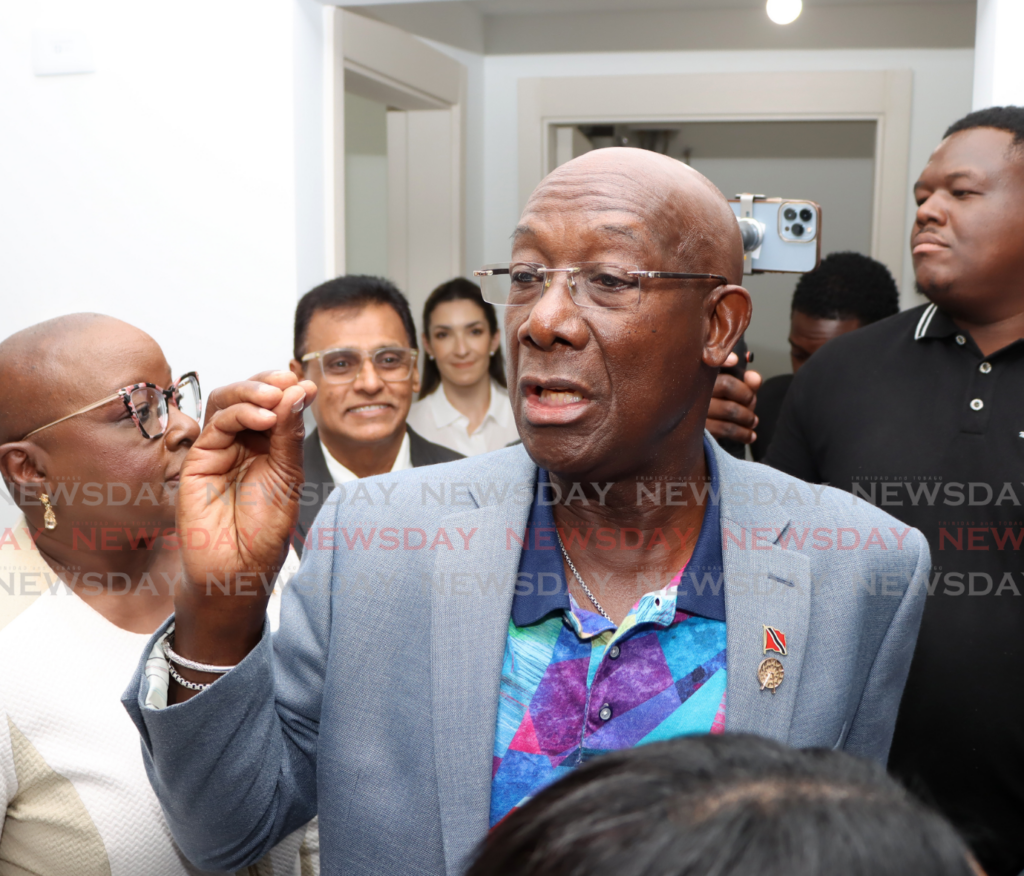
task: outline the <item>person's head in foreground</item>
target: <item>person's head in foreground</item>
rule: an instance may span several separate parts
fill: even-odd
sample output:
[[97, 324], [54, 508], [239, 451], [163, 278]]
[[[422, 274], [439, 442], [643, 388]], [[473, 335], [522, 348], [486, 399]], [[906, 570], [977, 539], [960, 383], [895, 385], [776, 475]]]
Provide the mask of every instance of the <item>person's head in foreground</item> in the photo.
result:
[[1021, 312], [1024, 269], [1024, 248], [1020, 244], [1024, 226], [1024, 107], [1006, 106], [975, 111], [950, 126], [913, 188], [918, 208], [910, 241], [918, 291], [966, 326], [985, 326], [1011, 318]]
[[794, 373], [826, 342], [843, 334], [897, 313], [899, 309], [898, 287], [887, 267], [874, 259], [856, 252], [840, 252], [831, 254], [822, 260], [818, 268], [802, 276], [796, 286], [792, 301], [789, 341], [792, 369]]
[[[406, 421], [415, 392], [419, 389], [418, 356], [415, 328], [407, 300], [393, 284], [383, 278], [349, 274], [324, 283], [301, 297], [295, 313], [293, 358], [289, 367], [298, 378], [311, 380], [317, 387], [317, 398], [311, 407], [320, 439], [334, 457], [361, 475], [389, 471], [406, 433]], [[360, 458], [368, 454], [388, 458], [385, 466], [360, 465]]]
[[918, 802], [876, 764], [825, 749], [797, 750], [754, 735], [692, 736], [601, 756], [542, 792], [495, 827], [483, 844], [468, 876], [798, 876], [978, 876], [964, 843], [941, 817]]
[[742, 244], [736, 219], [723, 196], [706, 178], [678, 160], [636, 148], [598, 149], [557, 168], [533, 191], [514, 234], [511, 264], [480, 272], [484, 298], [506, 306], [505, 331], [509, 346], [509, 385], [517, 427], [531, 458], [557, 480], [622, 481], [664, 461], [675, 470], [703, 466], [702, 436], [715, 375], [750, 320], [751, 298], [738, 284], [742, 275]]
[[447, 281], [433, 290], [425, 303], [423, 313], [423, 345], [428, 357], [423, 367], [421, 400], [442, 386], [467, 387], [492, 380], [502, 387], [506, 386], [503, 357], [500, 345], [501, 339], [495, 307], [481, 298], [480, 288], [474, 283], [462, 277]]

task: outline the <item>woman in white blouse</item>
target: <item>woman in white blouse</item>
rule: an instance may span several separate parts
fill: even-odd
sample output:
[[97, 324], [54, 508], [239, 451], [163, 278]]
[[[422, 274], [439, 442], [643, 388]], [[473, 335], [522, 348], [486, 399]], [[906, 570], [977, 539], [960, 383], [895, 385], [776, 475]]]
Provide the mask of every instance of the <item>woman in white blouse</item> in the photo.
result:
[[[0, 678], [0, 874], [45, 874], [49, 876], [198, 876], [177, 846], [146, 774], [139, 734], [119, 700], [147, 640], [174, 609], [173, 594], [183, 575], [179, 548], [186, 535], [175, 530], [175, 506], [183, 460], [200, 433], [201, 393], [193, 371], [175, 381], [160, 346], [144, 332], [119, 320], [94, 314], [72, 314], [30, 327], [0, 342], [0, 475], [24, 513], [15, 526], [0, 532]], [[245, 874], [319, 873], [316, 825], [312, 822], [289, 836]]]
[[422, 341], [427, 354], [419, 399], [412, 407], [408, 419], [409, 424], [428, 441], [443, 445], [467, 456], [499, 449], [518, 439], [507, 390], [495, 307], [483, 300], [478, 286], [466, 279], [456, 278], [441, 285], [432, 292], [424, 305]]

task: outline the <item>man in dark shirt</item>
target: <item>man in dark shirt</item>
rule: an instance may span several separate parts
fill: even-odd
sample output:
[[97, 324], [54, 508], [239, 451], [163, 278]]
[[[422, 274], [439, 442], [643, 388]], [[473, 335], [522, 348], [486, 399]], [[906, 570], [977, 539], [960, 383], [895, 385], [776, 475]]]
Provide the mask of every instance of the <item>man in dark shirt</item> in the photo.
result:
[[[426, 440], [405, 423], [419, 382], [415, 325], [406, 298], [393, 284], [383, 278], [364, 275], [344, 275], [316, 287], [301, 298], [296, 309], [294, 331], [294, 357], [289, 367], [297, 377], [315, 382], [318, 392], [311, 409], [316, 426], [304, 440], [304, 481], [292, 545], [301, 557], [309, 530], [322, 506], [336, 489], [361, 478], [462, 459], [462, 454]], [[332, 501], [345, 501], [342, 491]]]
[[750, 446], [755, 461], [761, 461], [766, 454], [773, 437], [781, 409], [794, 375], [809, 358], [829, 340], [899, 312], [898, 289], [890, 271], [881, 263], [858, 252], [837, 252], [824, 258], [818, 268], [802, 276], [796, 286], [792, 299], [790, 332], [788, 338], [793, 373], [775, 376], [765, 381], [757, 394], [757, 438]]
[[1024, 868], [1024, 567], [1022, 561], [1024, 477], [1024, 108], [1006, 107], [973, 112], [948, 130], [914, 187], [918, 206], [911, 244], [918, 288], [932, 302], [830, 342], [795, 378], [766, 461], [790, 474], [848, 489], [923, 531], [930, 541], [933, 563], [927, 605], [890, 756], [890, 768], [913, 788], [938, 804], [962, 831], [990, 876], [1017, 874]]

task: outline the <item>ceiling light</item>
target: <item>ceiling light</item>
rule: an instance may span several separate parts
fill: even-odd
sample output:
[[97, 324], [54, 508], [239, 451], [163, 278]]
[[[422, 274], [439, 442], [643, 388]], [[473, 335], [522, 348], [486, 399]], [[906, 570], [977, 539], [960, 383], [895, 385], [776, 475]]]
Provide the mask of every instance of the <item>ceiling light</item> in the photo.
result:
[[767, 0], [766, 9], [769, 18], [777, 24], [783, 25], [791, 23], [801, 14], [802, 8], [802, 0]]

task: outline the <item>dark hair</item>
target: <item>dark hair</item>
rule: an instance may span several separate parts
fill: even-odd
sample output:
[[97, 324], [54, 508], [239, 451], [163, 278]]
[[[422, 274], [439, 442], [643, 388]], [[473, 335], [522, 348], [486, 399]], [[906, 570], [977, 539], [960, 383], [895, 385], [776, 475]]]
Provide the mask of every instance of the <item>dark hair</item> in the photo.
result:
[[1012, 106], [991, 107], [970, 113], [951, 125], [943, 135], [943, 139], [959, 132], [981, 127], [989, 127], [1013, 133], [1012, 149], [1024, 151], [1024, 107]]
[[360, 309], [368, 305], [382, 305], [391, 307], [400, 317], [409, 339], [409, 347], [418, 349], [414, 322], [407, 300], [394, 284], [384, 278], [367, 275], [344, 275], [324, 283], [308, 292], [299, 300], [295, 314], [293, 356], [298, 361], [307, 352], [305, 348], [309, 325], [316, 312], [350, 308]]
[[[474, 302], [483, 310], [492, 336], [499, 331], [495, 307], [482, 298], [480, 287], [465, 278], [457, 277], [444, 283], [433, 290], [425, 302], [423, 314], [424, 333], [429, 337], [430, 331], [430, 317], [438, 305], [449, 301], [466, 300]], [[441, 382], [441, 374], [435, 361], [427, 357], [424, 362], [423, 373], [419, 398], [423, 399], [435, 391]], [[507, 385], [504, 369], [503, 356], [499, 345], [497, 352], [490, 357], [489, 370], [490, 377], [505, 389]]]
[[721, 876], [902, 876], [919, 873], [931, 876], [973, 876], [968, 849], [949, 824], [910, 795], [876, 764], [823, 748], [799, 751], [770, 740], [746, 735], [688, 737], [646, 745], [597, 758], [546, 789], [500, 823], [482, 843], [467, 876], [701, 876], [711, 873]]
[[816, 269], [803, 275], [798, 282], [793, 295], [791, 310], [822, 319], [858, 319], [863, 326], [899, 312], [899, 298], [897, 286], [887, 267], [874, 259], [856, 252], [840, 252], [827, 255]]

